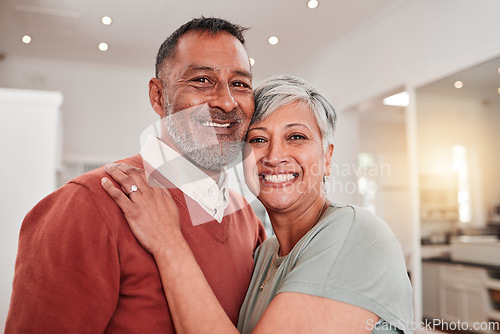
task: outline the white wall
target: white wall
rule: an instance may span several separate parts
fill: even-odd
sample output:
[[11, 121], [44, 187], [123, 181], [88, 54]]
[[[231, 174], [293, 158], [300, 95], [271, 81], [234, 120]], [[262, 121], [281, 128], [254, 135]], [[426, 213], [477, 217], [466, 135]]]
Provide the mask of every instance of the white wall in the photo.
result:
[[61, 91], [64, 97], [63, 118], [64, 141], [63, 146], [63, 159], [85, 159], [107, 161], [114, 160], [135, 154], [140, 150], [139, 136], [146, 127], [157, 120], [157, 116], [150, 107], [148, 95], [148, 81], [153, 75], [153, 69], [121, 66], [93, 64], [89, 63], [7, 56], [0, 64], [0, 87], [54, 90]]
[[490, 212], [493, 205], [500, 204], [500, 130], [500, 100], [485, 107], [486, 119], [488, 119], [486, 126], [486, 130], [490, 136], [489, 140], [485, 146], [485, 154], [484, 159], [488, 162], [483, 165], [484, 168], [482, 177], [484, 186], [483, 198], [486, 212]]
[[58, 166], [60, 156], [59, 147], [60, 108], [62, 101], [62, 95], [58, 92], [0, 89], [0, 140], [2, 144], [1, 167], [1, 178], [2, 190], [0, 194], [0, 292], [0, 328], [4, 328], [11, 294], [19, 231], [24, 216], [36, 203], [56, 188], [56, 170]]
[[407, 255], [411, 254], [412, 242], [411, 219], [411, 207], [409, 181], [409, 174], [407, 156], [406, 128], [404, 123], [395, 122], [365, 121], [360, 116], [360, 152], [373, 154], [376, 160], [377, 168], [378, 172], [375, 179], [377, 183], [376, 200], [376, 213], [386, 221], [397, 237]]
[[335, 203], [344, 204], [350, 204], [357, 203], [358, 199], [357, 186], [357, 177], [356, 172], [359, 141], [359, 123], [358, 114], [346, 111], [337, 111], [337, 120], [342, 126], [336, 128], [334, 140], [334, 150], [332, 158], [332, 171], [331, 180], [327, 181], [326, 186], [328, 198]]

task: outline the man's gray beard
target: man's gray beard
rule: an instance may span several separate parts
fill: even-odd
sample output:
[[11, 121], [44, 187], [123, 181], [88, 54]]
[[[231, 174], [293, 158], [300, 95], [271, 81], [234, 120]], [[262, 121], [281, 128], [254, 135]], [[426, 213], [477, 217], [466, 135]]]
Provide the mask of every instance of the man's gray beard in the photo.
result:
[[206, 170], [219, 171], [237, 159], [241, 152], [243, 145], [243, 141], [217, 141], [218, 145], [208, 145], [199, 141], [198, 139], [185, 131], [182, 131], [181, 127], [174, 121], [167, 116], [162, 119], [166, 130], [177, 147], [182, 153], [182, 155], [195, 165]]

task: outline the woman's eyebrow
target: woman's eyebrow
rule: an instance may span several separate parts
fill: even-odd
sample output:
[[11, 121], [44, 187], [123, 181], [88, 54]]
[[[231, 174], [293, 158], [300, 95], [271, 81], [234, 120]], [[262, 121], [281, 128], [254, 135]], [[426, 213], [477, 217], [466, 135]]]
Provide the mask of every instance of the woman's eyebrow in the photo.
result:
[[308, 130], [310, 130], [309, 127], [308, 127], [305, 125], [301, 123], [292, 123], [285, 125], [285, 128], [289, 128], [298, 126], [306, 128]]
[[268, 129], [265, 127], [254, 127], [248, 130], [248, 132], [250, 132], [254, 130], [260, 130], [265, 131]]
[[[304, 127], [305, 129], [310, 130], [307, 126], [301, 123], [290, 123], [285, 125], [285, 128], [290, 128], [299, 126], [300, 127]], [[250, 129], [249, 128], [248, 132], [255, 130], [267, 131], [268, 129], [265, 127], [254, 127]]]

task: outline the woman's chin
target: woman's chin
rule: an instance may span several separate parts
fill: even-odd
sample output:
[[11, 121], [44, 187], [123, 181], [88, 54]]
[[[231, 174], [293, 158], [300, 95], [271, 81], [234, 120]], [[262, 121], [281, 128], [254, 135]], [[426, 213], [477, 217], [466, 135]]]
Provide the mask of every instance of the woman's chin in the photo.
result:
[[296, 201], [291, 199], [285, 198], [278, 196], [260, 196], [256, 197], [258, 198], [267, 210], [278, 211], [285, 211], [291, 207], [293, 206], [293, 205]]

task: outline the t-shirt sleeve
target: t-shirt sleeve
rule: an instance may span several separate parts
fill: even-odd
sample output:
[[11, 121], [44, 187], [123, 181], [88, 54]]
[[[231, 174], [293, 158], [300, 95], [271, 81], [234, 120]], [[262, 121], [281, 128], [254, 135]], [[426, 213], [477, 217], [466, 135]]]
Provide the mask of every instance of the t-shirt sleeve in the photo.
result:
[[21, 228], [11, 302], [5, 333], [96, 333], [104, 331], [115, 309], [119, 293], [120, 274], [119, 261], [113, 234], [103, 215], [102, 209], [85, 186], [70, 183], [44, 199], [28, 213]]
[[412, 320], [412, 293], [401, 247], [394, 235], [382, 220], [365, 209], [345, 207], [330, 215], [301, 246], [293, 261], [292, 267], [283, 282], [278, 292], [298, 292], [337, 300], [361, 307], [378, 315], [381, 319], [402, 329], [406, 329]]

